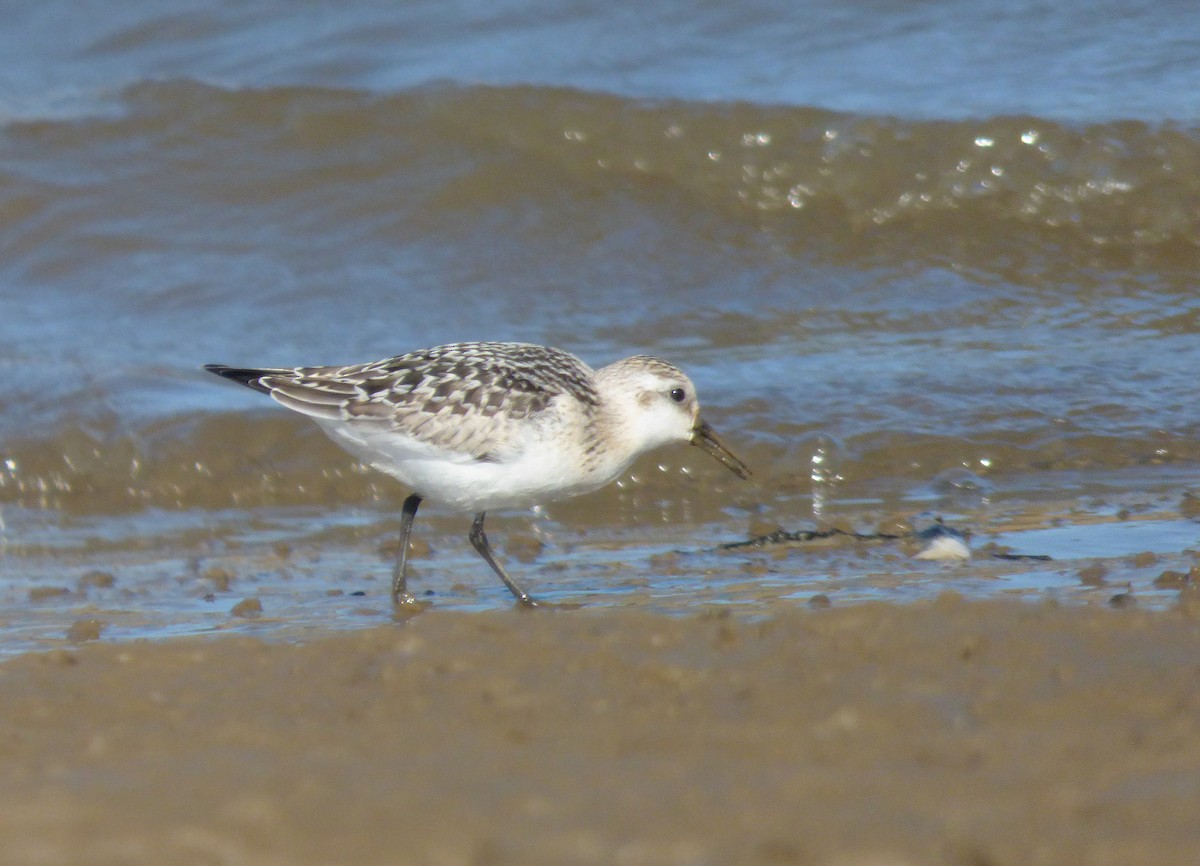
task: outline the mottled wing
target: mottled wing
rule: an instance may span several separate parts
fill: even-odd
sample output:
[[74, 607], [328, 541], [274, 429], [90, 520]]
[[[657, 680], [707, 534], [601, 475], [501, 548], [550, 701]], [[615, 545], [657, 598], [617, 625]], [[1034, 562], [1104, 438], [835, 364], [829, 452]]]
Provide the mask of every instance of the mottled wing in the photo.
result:
[[321, 420], [384, 426], [425, 443], [478, 460], [502, 459], [503, 442], [514, 440], [515, 427], [544, 412], [558, 395], [566, 394], [591, 408], [598, 402], [590, 368], [575, 356], [557, 349], [532, 345], [507, 343], [464, 343], [436, 347], [367, 364], [341, 367], [309, 367], [269, 372], [259, 380], [277, 401], [288, 407]]

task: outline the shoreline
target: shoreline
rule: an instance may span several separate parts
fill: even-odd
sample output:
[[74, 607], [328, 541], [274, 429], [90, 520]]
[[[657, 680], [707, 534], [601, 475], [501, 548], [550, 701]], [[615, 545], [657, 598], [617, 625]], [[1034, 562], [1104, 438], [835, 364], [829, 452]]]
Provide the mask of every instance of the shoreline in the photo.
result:
[[1185, 862], [1200, 850], [1194, 812], [1200, 786], [1200, 601], [1188, 590], [1168, 612], [965, 599], [955, 593], [907, 604], [876, 602], [819, 610], [777, 610], [759, 621], [709, 611], [682, 617], [618, 610], [457, 612], [430, 610], [393, 625], [336, 633], [289, 645], [239, 635], [87, 645], [19, 656], [0, 664], [0, 720], [8, 749], [0, 792], [0, 830], [10, 863], [390, 863], [437, 864], [1008, 863], [1148, 864]]

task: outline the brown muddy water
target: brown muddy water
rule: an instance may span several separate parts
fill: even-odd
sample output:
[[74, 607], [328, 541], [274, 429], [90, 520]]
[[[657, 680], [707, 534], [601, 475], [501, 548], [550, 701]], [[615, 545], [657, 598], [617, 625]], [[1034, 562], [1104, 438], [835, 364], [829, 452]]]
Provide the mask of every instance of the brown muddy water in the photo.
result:
[[[1195, 396], [1200, 357], [1200, 18], [1177, 2], [983, 3], [641, 4], [637, 9], [574, 4], [208, 4], [140, 0], [115, 7], [75, 1], [8, 10], [0, 39], [0, 645], [0, 728], [7, 755], [0, 863], [214, 862], [613, 863], [1180, 863], [1196, 858], [1197, 578], [1200, 570], [1200, 433]], [[570, 608], [524, 618], [467, 542], [468, 518], [429, 506], [417, 521], [411, 585], [430, 608], [396, 622], [387, 599], [402, 488], [355, 463], [305, 420], [200, 371], [205, 362], [263, 366], [367, 361], [438, 343], [479, 338], [562, 346], [595, 365], [642, 352], [675, 361], [696, 381], [705, 416], [756, 473], [746, 484], [690, 448], [660, 451], [603, 492], [521, 513], [489, 515], [489, 535], [509, 568], [535, 595]], [[925, 559], [929, 531], [954, 534], [958, 559]]]
[[[596, 364], [643, 351], [675, 360], [697, 381], [706, 414], [757, 470], [753, 484], [740, 484], [692, 455], [664, 450], [607, 491], [495, 524], [498, 543], [514, 535], [522, 570], [543, 595], [591, 604], [624, 603], [640, 582], [658, 604], [735, 603], [735, 593], [840, 600], [961, 589], [975, 595], [1057, 593], [1104, 601], [1108, 586], [1160, 604], [1152, 572], [1123, 562], [1147, 552], [1184, 571], [1198, 537], [1189, 499], [1200, 462], [1191, 396], [1197, 364], [1196, 238], [1200, 140], [1181, 123], [1110, 120], [1082, 123], [1032, 116], [929, 120], [743, 102], [653, 101], [559, 88], [431, 84], [389, 94], [312, 86], [247, 87], [155, 80], [131, 85], [79, 116], [11, 119], [3, 128], [4, 351], [12, 385], [4, 397], [0, 489], [9, 651], [60, 638], [76, 618], [100, 619], [114, 636], [243, 627], [226, 613], [246, 595], [265, 596], [264, 613], [307, 628], [358, 625], [325, 592], [359, 593], [380, 609], [384, 545], [406, 491], [357, 465], [307, 424], [198, 372], [203, 361], [271, 365], [366, 360], [450, 339], [518, 339], [564, 346]], [[1052, 565], [998, 565], [985, 556], [956, 567], [921, 564], [885, 545], [835, 553], [706, 554], [763, 531], [837, 527], [862, 533], [939, 516], [980, 542], [1053, 557]], [[464, 545], [462, 521], [432, 510], [419, 523], [422, 586], [442, 604], [484, 607], [507, 603]], [[1099, 557], [1110, 577], [1100, 588], [1073, 579]], [[113, 574], [112, 587], [79, 583], [95, 570]], [[214, 568], [238, 580], [206, 579]]]
[[[0, 423], [0, 653], [56, 645], [78, 620], [95, 620], [103, 640], [200, 631], [334, 630], [385, 620], [386, 549], [405, 490], [355, 464], [304, 422], [198, 372], [203, 362], [279, 365], [364, 361], [457, 339], [518, 339], [566, 347], [597, 365], [637, 352], [665, 356], [692, 374], [709, 417], [758, 471], [744, 486], [684, 452], [662, 451], [607, 491], [521, 515], [493, 516], [492, 537], [540, 595], [565, 602], [681, 611], [710, 604], [754, 611], [773, 602], [907, 600], [952, 588], [973, 596], [1049, 596], [1104, 604], [1122, 594], [1153, 607], [1168, 606], [1200, 540], [1192, 499], [1200, 462], [1194, 398], [1200, 309], [1194, 278], [1200, 258], [1200, 135], [1195, 125], [1196, 69], [1181, 52], [1180, 21], [1157, 5], [1132, 4], [1108, 31], [1042, 7], [995, 16], [964, 0], [943, 16], [902, 4], [872, 5], [857, 21], [829, 7], [766, 31], [710, 6], [683, 29], [671, 4], [648, 8], [673, 52], [613, 39], [620, 14], [577, 11], [543, 20], [527, 5], [501, 13], [353, 6], [320, 20], [139, 2], [108, 18], [72, 15], [70, 5], [25, 13], [2, 35], [12, 86], [0, 108], [0, 358], [8, 385]], [[428, 508], [418, 525], [420, 587], [440, 606], [481, 609], [509, 603], [465, 543], [462, 519]], [[976, 556], [947, 565], [913, 558], [913, 545], [864, 540], [765, 549], [721, 548], [778, 529], [890, 534], [939, 518], [966, 534]], [[977, 64], [959, 65], [935, 48], [958, 34], [974, 34]], [[1016, 63], [1010, 38], [1035, 18], [1039, 36]], [[1056, 73], [1031, 90], [1028, 69], [1052, 57]], [[259, 618], [229, 617], [251, 596], [264, 608]], [[582, 54], [544, 48], [587, 41], [600, 40]], [[1043, 559], [995, 559], [1001, 548]]]

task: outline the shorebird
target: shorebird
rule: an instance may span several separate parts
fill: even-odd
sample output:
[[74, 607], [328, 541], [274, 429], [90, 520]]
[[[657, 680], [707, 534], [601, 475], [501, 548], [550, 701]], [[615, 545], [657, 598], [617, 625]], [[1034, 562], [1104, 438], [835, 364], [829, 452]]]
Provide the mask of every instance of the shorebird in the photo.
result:
[[679, 368], [665, 361], [640, 354], [595, 370], [569, 352], [528, 343], [478, 342], [443, 345], [360, 365], [281, 368], [241, 368], [209, 363], [206, 370], [266, 394], [284, 406], [312, 418], [338, 444], [365, 463], [402, 481], [412, 492], [403, 503], [399, 549], [392, 575], [392, 602], [397, 606], [416, 603], [407, 590], [407, 561], [411, 528], [420, 503], [427, 499], [474, 516], [469, 541], [523, 607], [538, 605], [498, 563], [484, 531], [485, 514], [496, 509], [526, 507], [593, 491], [618, 478], [639, 455], [670, 443], [689, 443], [702, 449], [744, 479], [750, 471], [701, 418], [693, 384]]

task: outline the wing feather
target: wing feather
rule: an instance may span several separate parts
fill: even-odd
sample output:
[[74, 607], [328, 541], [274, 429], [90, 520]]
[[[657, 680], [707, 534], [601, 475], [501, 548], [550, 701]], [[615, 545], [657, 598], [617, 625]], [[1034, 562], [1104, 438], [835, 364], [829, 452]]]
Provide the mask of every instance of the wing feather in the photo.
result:
[[385, 427], [421, 442], [478, 460], [498, 460], [498, 449], [518, 435], [515, 425], [544, 412], [563, 394], [592, 409], [599, 403], [591, 368], [572, 354], [551, 348], [519, 343], [462, 343], [436, 347], [360, 365], [304, 367], [266, 370], [253, 383], [288, 408], [324, 422]]

